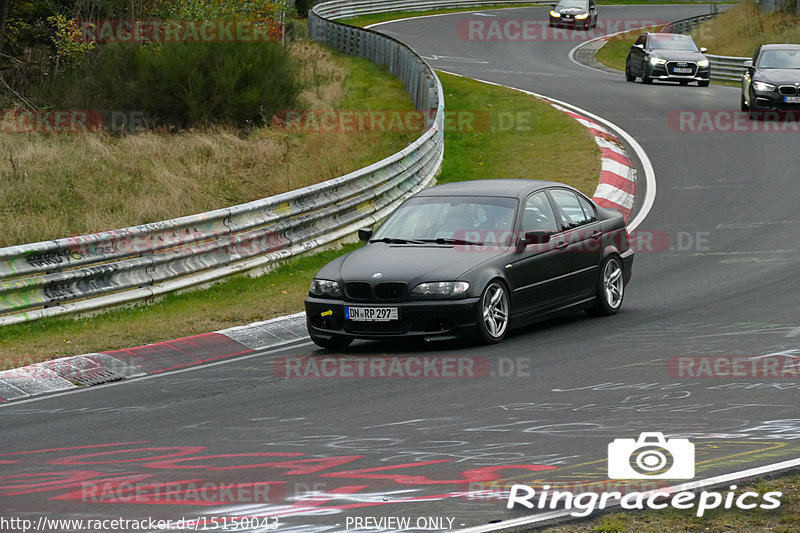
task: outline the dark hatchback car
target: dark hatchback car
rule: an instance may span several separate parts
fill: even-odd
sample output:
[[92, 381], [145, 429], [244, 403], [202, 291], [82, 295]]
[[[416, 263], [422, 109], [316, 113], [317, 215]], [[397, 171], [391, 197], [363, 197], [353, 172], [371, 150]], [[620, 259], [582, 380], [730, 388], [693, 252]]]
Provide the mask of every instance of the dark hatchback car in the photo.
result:
[[598, 15], [594, 0], [562, 0], [557, 4], [552, 6], [552, 9], [549, 14], [549, 26], [554, 27], [580, 28], [587, 30], [595, 27], [597, 23], [597, 19]]
[[683, 85], [696, 81], [700, 87], [707, 87], [710, 82], [710, 64], [708, 59], [704, 54], [707, 48], [698, 48], [691, 37], [683, 34], [661, 33], [643, 33], [631, 47], [626, 60], [625, 74], [627, 81], [633, 82], [637, 77], [641, 78], [643, 83], [650, 83], [654, 80], [667, 81], [676, 81]]
[[800, 44], [766, 44], [758, 47], [752, 59], [745, 61], [742, 80], [741, 101], [741, 111], [747, 111], [771, 110], [800, 112]]
[[582, 309], [596, 315], [613, 315], [621, 308], [625, 286], [630, 279], [634, 253], [630, 246], [624, 219], [618, 212], [602, 208], [576, 190], [559, 183], [529, 180], [499, 179], [444, 184], [425, 190], [409, 198], [374, 232], [363, 228], [358, 236], [368, 244], [329, 263], [316, 274], [305, 302], [308, 332], [315, 343], [326, 348], [344, 348], [354, 339], [384, 339], [408, 335], [428, 340], [472, 337], [483, 343], [500, 343], [509, 329], [560, 313]]

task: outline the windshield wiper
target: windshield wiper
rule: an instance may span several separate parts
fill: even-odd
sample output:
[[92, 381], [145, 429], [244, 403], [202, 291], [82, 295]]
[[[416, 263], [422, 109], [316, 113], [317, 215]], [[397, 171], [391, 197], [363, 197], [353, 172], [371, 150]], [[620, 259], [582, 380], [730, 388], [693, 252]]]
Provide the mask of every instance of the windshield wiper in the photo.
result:
[[474, 241], [468, 241], [463, 239], [451, 238], [437, 238], [435, 239], [420, 239], [424, 243], [433, 243], [445, 245], [482, 245], [482, 242]]
[[411, 240], [399, 238], [395, 238], [383, 237], [385, 238], [373, 239], [369, 240], [369, 243], [381, 242], [391, 244], [423, 244], [422, 241], [415, 240]]

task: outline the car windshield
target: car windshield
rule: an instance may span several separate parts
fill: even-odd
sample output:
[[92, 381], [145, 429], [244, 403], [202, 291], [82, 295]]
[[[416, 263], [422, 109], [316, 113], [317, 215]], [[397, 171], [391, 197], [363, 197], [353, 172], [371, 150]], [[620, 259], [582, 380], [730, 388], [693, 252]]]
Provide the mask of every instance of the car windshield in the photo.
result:
[[501, 197], [436, 196], [412, 198], [391, 215], [375, 234], [372, 240], [405, 241], [412, 243], [434, 242], [438, 240], [440, 244], [449, 244], [453, 241], [473, 243], [482, 243], [488, 240], [495, 242], [510, 242], [511, 232], [518, 203], [515, 198]]
[[689, 36], [675, 34], [677, 35], [651, 36], [650, 41], [650, 49], [657, 50], [699, 51], [698, 50], [697, 46]]
[[765, 69], [800, 69], [800, 50], [764, 50], [759, 57], [757, 67]]
[[563, 0], [557, 4], [556, 9], [582, 8], [585, 9], [587, 8], [587, 2], [584, 0]]

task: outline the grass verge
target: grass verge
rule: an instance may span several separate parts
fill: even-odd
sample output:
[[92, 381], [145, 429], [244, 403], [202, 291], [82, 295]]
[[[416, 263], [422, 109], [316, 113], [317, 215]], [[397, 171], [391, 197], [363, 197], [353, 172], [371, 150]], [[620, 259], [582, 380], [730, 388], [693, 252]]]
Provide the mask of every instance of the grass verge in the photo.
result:
[[448, 117], [454, 117], [454, 124], [463, 116], [474, 116], [475, 128], [452, 127], [446, 130], [445, 139], [446, 151], [439, 183], [472, 179], [513, 178], [540, 179], [567, 182], [591, 197], [596, 187], [600, 170], [600, 151], [587, 130], [577, 122], [549, 105], [521, 92], [478, 82], [462, 77], [439, 73], [443, 86]]
[[[178, 132], [153, 131], [121, 135], [102, 133], [5, 133], [0, 121], [0, 238], [1, 247], [125, 227], [187, 215], [266, 197], [340, 176], [397, 152], [419, 135], [409, 131], [363, 131], [353, 134], [336, 127], [312, 135], [301, 128], [260, 128], [249, 132], [220, 128]], [[411, 110], [415, 109], [402, 83], [386, 69], [366, 60], [333, 52], [313, 42], [294, 43], [292, 53], [306, 88], [301, 95], [302, 108], [317, 111], [344, 109]]]
[[703, 42], [714, 54], [743, 57], [751, 57], [759, 44], [772, 43], [800, 43], [800, 16], [779, 11], [770, 13], [762, 12], [757, 4], [752, 2], [744, 2], [724, 12], [703, 24], [690, 34], [698, 43]]
[[[334, 257], [354, 248], [348, 245], [342, 251], [332, 251], [300, 259], [260, 278], [234, 277], [208, 289], [168, 297], [152, 305], [111, 311], [85, 319], [53, 318], [0, 328], [0, 368], [8, 368], [55, 357], [135, 346], [216, 330], [274, 317], [301, 310], [310, 280], [315, 272]], [[482, 128], [445, 128], [446, 152], [440, 181], [508, 177], [558, 180], [573, 184], [586, 193], [592, 194], [600, 171], [599, 150], [586, 130], [568, 116], [523, 93], [444, 74], [442, 78], [448, 112], [483, 116]]]
[[[759, 532], [790, 533], [800, 530], [800, 475], [794, 474], [771, 480], [760, 480], [740, 486], [734, 491], [738, 496], [749, 490], [761, 494], [773, 491], [782, 491], [781, 506], [774, 510], [763, 510], [759, 509], [743, 510], [735, 508], [710, 510], [701, 517], [696, 516], [696, 510], [678, 510], [672, 509], [609, 513], [591, 520], [544, 529], [542, 533], [662, 533], [666, 532], [747, 533]], [[720, 494], [728, 492], [724, 489], [719, 489]]]

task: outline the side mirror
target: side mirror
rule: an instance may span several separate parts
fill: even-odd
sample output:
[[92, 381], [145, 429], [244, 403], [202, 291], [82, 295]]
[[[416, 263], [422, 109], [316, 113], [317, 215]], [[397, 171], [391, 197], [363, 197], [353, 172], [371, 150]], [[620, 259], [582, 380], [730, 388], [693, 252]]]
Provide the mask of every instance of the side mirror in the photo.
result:
[[520, 238], [518, 247], [521, 250], [525, 248], [531, 244], [546, 244], [550, 242], [550, 233], [546, 231], [531, 231], [527, 232]]
[[364, 242], [368, 242], [371, 238], [373, 234], [373, 232], [372, 228], [362, 228], [358, 230], [358, 237], [360, 241]]
[[640, 43], [638, 44], [634, 44], [633, 47], [643, 50], [644, 50], [644, 45]]
[[748, 69], [753, 67], [753, 63], [752, 60], [748, 59], [743, 62], [743, 67]]
[[705, 47], [700, 47], [700, 52], [704, 54], [709, 50]]

